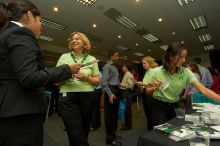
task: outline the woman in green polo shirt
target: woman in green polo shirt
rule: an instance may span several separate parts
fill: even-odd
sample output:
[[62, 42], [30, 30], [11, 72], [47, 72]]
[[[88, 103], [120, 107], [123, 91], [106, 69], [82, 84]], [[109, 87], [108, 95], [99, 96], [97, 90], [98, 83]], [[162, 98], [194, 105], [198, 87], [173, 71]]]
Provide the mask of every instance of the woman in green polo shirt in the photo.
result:
[[[94, 88], [92, 87], [99, 85], [100, 80], [99, 73], [98, 64], [94, 63], [80, 68], [79, 73], [73, 75], [72, 79], [69, 79], [65, 81], [60, 83], [60, 92], [59, 107], [59, 111], [65, 125], [70, 145], [79, 145], [90, 146], [87, 140], [91, 121], [94, 107], [95, 105], [95, 98], [93, 95]], [[82, 63], [82, 64], [90, 62], [96, 60], [96, 58], [88, 54], [91, 49], [91, 45], [89, 39], [83, 33], [79, 32], [74, 32], [70, 34], [69, 47], [71, 51], [70, 53], [63, 54], [58, 61], [57, 66], [64, 64], [75, 63]]]
[[146, 92], [152, 94], [154, 98], [150, 98], [151, 102], [150, 110], [151, 116], [150, 120], [152, 120], [153, 126], [161, 124], [166, 122], [176, 116], [174, 109], [178, 107], [179, 95], [184, 88], [186, 84], [192, 84], [200, 92], [206, 96], [216, 101], [220, 101], [220, 96], [214, 93], [214, 92], [203, 86], [189, 69], [182, 67], [183, 64], [187, 55], [187, 49], [180, 43], [174, 43], [168, 46], [164, 59], [164, 63], [163, 65], [153, 69], [150, 73], [148, 78], [146, 80], [147, 83], [153, 85], [146, 88]]
[[[142, 60], [142, 63], [143, 67], [146, 71], [146, 72], [143, 79], [143, 82], [146, 86], [147, 82], [147, 78], [149, 77], [149, 75], [153, 68], [157, 67], [158, 65], [158, 64], [155, 60], [155, 59], [149, 56], [145, 56]], [[149, 97], [148, 95], [145, 91], [145, 88], [147, 87], [144, 86], [142, 97], [143, 107], [144, 105], [144, 110], [147, 121], [147, 128], [148, 130], [152, 130], [153, 127], [150, 119], [150, 111], [149, 109], [151, 105], [151, 103], [149, 103], [149, 101], [151, 97], [151, 94]]]

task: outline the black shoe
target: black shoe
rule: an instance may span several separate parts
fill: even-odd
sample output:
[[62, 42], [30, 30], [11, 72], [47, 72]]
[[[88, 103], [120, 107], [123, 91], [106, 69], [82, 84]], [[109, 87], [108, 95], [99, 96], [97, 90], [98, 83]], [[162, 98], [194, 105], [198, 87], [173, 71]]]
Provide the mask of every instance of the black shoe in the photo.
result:
[[122, 143], [118, 141], [114, 140], [112, 141], [108, 141], [107, 139], [106, 143], [107, 145], [116, 146], [122, 146]]

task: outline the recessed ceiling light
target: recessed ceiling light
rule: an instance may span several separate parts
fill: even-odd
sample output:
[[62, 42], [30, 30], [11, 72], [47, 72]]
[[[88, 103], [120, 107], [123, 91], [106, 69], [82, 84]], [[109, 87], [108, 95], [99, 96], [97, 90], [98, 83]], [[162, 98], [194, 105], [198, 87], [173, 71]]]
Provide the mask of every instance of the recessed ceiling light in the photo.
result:
[[177, 33], [175, 32], [170, 33], [173, 35], [174, 35]]
[[137, 43], [134, 45], [138, 46], [140, 44]]
[[159, 18], [158, 21], [161, 22], [164, 20], [161, 18]]
[[148, 51], [150, 52], [152, 50], [149, 49]]
[[59, 11], [58, 7], [53, 7], [53, 9], [56, 13], [57, 12]]
[[94, 29], [95, 28], [98, 26], [95, 24], [92, 25]]
[[184, 44], [184, 41], [181, 41], [181, 44]]
[[198, 16], [200, 17], [196, 17], [189, 20], [191, 25], [192, 25], [193, 29], [196, 30], [203, 28], [207, 26], [207, 22], [204, 16]]
[[122, 36], [120, 35], [118, 35], [119, 40]]
[[140, 0], [135, 0], [136, 2], [140, 2]]

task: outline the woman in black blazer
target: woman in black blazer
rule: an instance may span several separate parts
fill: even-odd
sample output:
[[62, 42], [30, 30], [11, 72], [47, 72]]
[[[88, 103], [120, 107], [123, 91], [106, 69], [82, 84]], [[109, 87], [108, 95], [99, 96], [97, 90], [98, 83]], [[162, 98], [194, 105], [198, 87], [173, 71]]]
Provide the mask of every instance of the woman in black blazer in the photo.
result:
[[78, 72], [82, 64], [74, 64], [68, 65], [66, 64], [55, 68], [47, 69], [45, 67], [40, 47], [36, 38], [40, 35], [41, 29], [41, 17], [38, 8], [32, 3], [27, 0], [13, 0], [6, 5], [0, 2], [0, 81], [0, 146], [43, 146], [43, 123], [44, 117], [47, 107], [47, 101], [44, 95], [44, 86], [49, 83], [53, 83], [62, 81], [71, 78], [73, 74]]

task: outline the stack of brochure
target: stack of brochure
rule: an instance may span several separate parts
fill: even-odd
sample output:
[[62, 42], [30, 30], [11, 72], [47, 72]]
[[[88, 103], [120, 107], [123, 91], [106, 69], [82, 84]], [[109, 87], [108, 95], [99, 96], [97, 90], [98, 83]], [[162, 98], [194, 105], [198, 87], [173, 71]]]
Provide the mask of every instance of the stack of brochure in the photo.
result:
[[169, 136], [168, 137], [176, 141], [182, 141], [188, 139], [193, 136], [196, 135], [196, 132], [188, 128], [180, 126], [176, 126], [168, 123], [166, 123], [156, 126], [154, 126], [154, 130], [157, 132], [160, 132], [165, 134]]
[[207, 136], [211, 139], [220, 139], [220, 137], [219, 126], [206, 126], [205, 125], [201, 126], [192, 127], [190, 128], [194, 131], [196, 131], [197, 135], [206, 136]]

